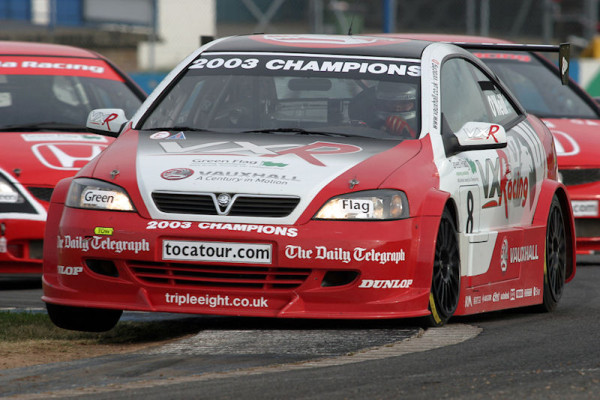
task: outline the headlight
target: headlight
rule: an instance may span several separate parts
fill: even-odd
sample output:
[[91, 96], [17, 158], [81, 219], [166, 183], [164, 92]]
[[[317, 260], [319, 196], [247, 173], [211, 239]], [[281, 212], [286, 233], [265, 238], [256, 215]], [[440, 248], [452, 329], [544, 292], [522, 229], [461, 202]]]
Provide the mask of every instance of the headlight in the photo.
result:
[[9, 204], [13, 204], [22, 203], [24, 200], [20, 193], [6, 180], [0, 176], [0, 203]]
[[135, 210], [125, 190], [115, 185], [102, 181], [91, 179], [83, 178], [73, 180], [70, 186], [66, 202], [66, 206], [77, 208], [101, 210], [124, 211], [135, 211]]
[[329, 200], [318, 212], [315, 216], [315, 219], [333, 219], [356, 220], [390, 220], [406, 218], [409, 216], [408, 200], [404, 192], [395, 190], [382, 189], [384, 190], [373, 190], [351, 193], [335, 197]]

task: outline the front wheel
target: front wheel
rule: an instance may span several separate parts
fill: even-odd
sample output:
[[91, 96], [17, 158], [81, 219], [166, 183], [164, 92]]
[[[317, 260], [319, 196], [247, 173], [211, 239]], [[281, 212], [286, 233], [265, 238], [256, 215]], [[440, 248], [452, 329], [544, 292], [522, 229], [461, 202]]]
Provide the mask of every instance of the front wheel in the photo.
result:
[[435, 255], [433, 269], [433, 275], [429, 301], [429, 309], [431, 313], [426, 319], [426, 325], [435, 327], [441, 326], [447, 322], [453, 314], [458, 306], [460, 289], [460, 259], [457, 232], [450, 212], [446, 209], [443, 213], [440, 222], [435, 248]]
[[57, 326], [64, 329], [89, 332], [104, 332], [113, 328], [118, 322], [122, 314], [122, 310], [114, 310], [91, 308], [65, 306], [47, 303], [46, 306], [48, 314], [52, 322]]
[[544, 275], [543, 302], [540, 307], [542, 312], [549, 312], [555, 309], [562, 295], [565, 283], [566, 276], [567, 256], [567, 238], [566, 229], [561, 206], [557, 197], [554, 197], [549, 211], [547, 224]]

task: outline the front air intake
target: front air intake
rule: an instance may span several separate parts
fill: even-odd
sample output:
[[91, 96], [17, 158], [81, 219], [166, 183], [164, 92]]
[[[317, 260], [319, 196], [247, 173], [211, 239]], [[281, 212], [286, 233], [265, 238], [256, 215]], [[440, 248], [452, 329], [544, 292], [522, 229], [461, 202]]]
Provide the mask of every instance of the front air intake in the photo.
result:
[[285, 217], [292, 213], [301, 199], [295, 196], [268, 196], [244, 194], [238, 194], [228, 195], [231, 199], [227, 205], [219, 204], [217, 199], [220, 194], [208, 193], [193, 194], [176, 192], [153, 192], [152, 197], [157, 209], [165, 213], [203, 215], [221, 215], [255, 217], [265, 217], [278, 218]]

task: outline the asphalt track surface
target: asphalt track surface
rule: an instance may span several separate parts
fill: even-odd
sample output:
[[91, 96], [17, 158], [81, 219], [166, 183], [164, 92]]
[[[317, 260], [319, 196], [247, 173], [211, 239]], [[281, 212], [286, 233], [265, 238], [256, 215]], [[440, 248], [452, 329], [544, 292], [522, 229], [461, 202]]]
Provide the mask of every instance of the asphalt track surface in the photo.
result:
[[[598, 334], [600, 326], [600, 261], [583, 259], [578, 265], [577, 277], [567, 286], [558, 309], [549, 314], [539, 314], [527, 309], [506, 311], [456, 319], [445, 327], [423, 331], [405, 322], [324, 322], [205, 317], [205, 328], [192, 337], [160, 347], [149, 348], [134, 354], [98, 357], [90, 359], [0, 371], [0, 397], [29, 399], [54, 398], [119, 399], [131, 398], [160, 399], [439, 399], [600, 399], [600, 353]], [[42, 305], [39, 301], [40, 289], [31, 284], [7, 288], [3, 280], [0, 284], [0, 309], [10, 307], [8, 303], [17, 301], [30, 308]], [[128, 318], [153, 318], [152, 314], [142, 315], [132, 314]], [[167, 325], [170, 318], [180, 318], [170, 314], [161, 316]]]

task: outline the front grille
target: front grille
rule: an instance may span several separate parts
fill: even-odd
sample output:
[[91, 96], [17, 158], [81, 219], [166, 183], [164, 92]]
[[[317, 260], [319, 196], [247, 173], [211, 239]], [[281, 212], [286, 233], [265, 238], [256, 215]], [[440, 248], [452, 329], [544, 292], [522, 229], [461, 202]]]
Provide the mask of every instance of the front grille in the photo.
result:
[[209, 195], [201, 195], [181, 194], [165, 193], [153, 192], [152, 197], [156, 206], [161, 212], [169, 213], [188, 214], [213, 215], [218, 215], [212, 197]]
[[575, 229], [577, 237], [588, 238], [600, 237], [600, 219], [592, 218], [575, 218]]
[[198, 194], [190, 194], [167, 192], [153, 192], [152, 197], [156, 206], [161, 212], [181, 214], [245, 216], [254, 217], [285, 217], [292, 213], [300, 200], [297, 196], [265, 196], [236, 194], [232, 196], [231, 204], [225, 207], [219, 206], [217, 200], [217, 194], [208, 193]]
[[27, 189], [32, 195], [38, 199], [43, 201], [50, 202], [52, 194], [54, 189], [53, 188], [43, 187], [27, 187]]
[[241, 288], [262, 289], [283, 289], [292, 290], [300, 286], [311, 273], [311, 269], [255, 266], [232, 266], [168, 263], [160, 263], [133, 261], [128, 261], [126, 265], [135, 277], [146, 284], [171, 287]]
[[599, 182], [600, 180], [600, 169], [562, 169], [558, 171], [562, 176], [562, 181], [566, 186], [579, 185], [588, 183]]

